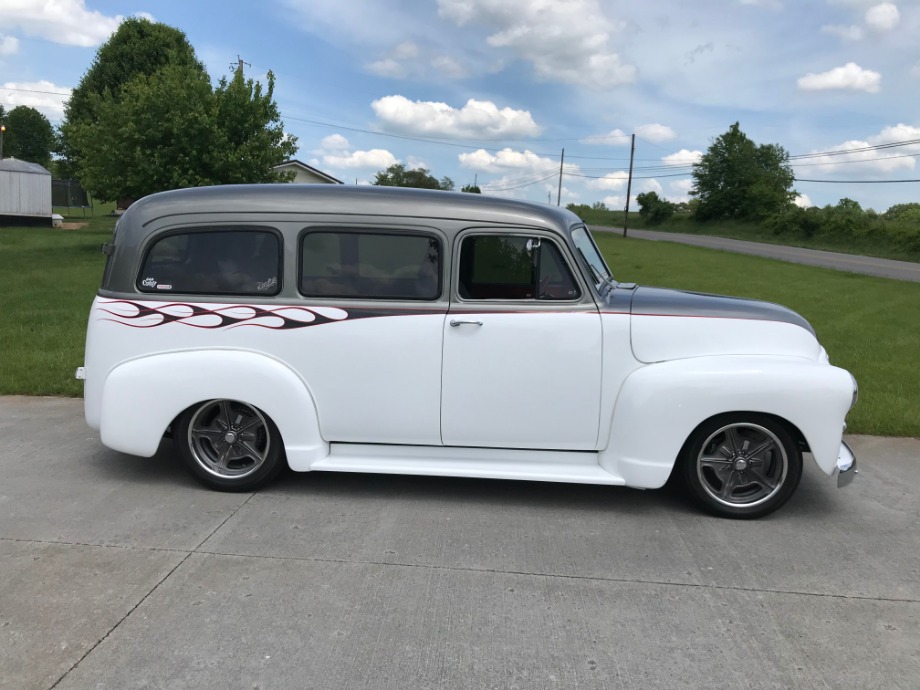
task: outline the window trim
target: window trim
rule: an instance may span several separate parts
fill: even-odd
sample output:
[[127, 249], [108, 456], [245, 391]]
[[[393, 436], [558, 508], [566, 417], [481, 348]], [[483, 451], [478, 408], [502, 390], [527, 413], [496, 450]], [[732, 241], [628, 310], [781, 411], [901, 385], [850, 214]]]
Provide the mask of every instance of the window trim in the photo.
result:
[[[468, 228], [457, 234], [453, 253], [455, 258], [451, 273], [454, 284], [452, 289], [453, 295], [458, 302], [465, 304], [513, 305], [517, 306], [530, 305], [537, 307], [572, 306], [584, 303], [586, 296], [591, 296], [582, 281], [579, 270], [573, 270], [573, 258], [566, 243], [554, 234], [544, 230], [520, 228]], [[462, 244], [466, 239], [478, 236], [507, 236], [531, 238], [538, 238], [542, 241], [551, 241], [565, 263], [566, 267], [579, 294], [575, 298], [551, 300], [536, 297], [515, 299], [507, 298], [464, 298], [460, 293], [460, 264], [462, 253]], [[592, 297], [591, 304], [595, 304]]]
[[[429, 228], [393, 227], [347, 225], [325, 225], [307, 226], [298, 233], [296, 247], [296, 286], [299, 296], [309, 300], [319, 300], [363, 302], [392, 302], [437, 303], [445, 300], [445, 292], [444, 269], [447, 244], [440, 234]], [[308, 235], [317, 233], [336, 234], [375, 235], [421, 238], [437, 241], [438, 247], [437, 289], [436, 296], [431, 298], [357, 295], [312, 295], [304, 293], [302, 288], [303, 280], [303, 261], [304, 257], [303, 246], [305, 239]]]
[[[185, 226], [177, 227], [149, 236], [145, 245], [141, 260], [137, 265], [137, 274], [134, 281], [134, 286], [137, 291], [146, 295], [168, 295], [172, 294], [213, 296], [220, 297], [276, 297], [282, 292], [284, 283], [284, 235], [278, 228], [261, 225], [212, 225], [200, 226]], [[210, 233], [219, 232], [260, 232], [272, 234], [276, 237], [278, 248], [278, 283], [274, 290], [270, 292], [255, 291], [239, 292], [231, 292], [210, 290], [204, 291], [163, 290], [146, 288], [142, 286], [143, 275], [151, 250], [161, 241], [171, 236]]]

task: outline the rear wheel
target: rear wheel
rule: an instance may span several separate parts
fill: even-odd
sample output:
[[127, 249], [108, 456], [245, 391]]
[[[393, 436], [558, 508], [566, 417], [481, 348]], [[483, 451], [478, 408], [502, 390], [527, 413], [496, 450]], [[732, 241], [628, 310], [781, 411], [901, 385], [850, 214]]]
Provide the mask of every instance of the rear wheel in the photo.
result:
[[802, 472], [802, 455], [798, 445], [782, 423], [771, 417], [755, 414], [727, 414], [712, 418], [700, 426], [689, 438], [682, 452], [680, 467], [684, 483], [692, 497], [706, 511], [721, 516], [741, 519], [762, 517], [776, 510], [790, 498], [799, 484]]
[[218, 399], [193, 406], [182, 415], [175, 436], [179, 451], [189, 471], [200, 481], [210, 488], [225, 491], [251, 491], [262, 487], [278, 475], [285, 463], [280, 434], [272, 421], [258, 409], [238, 401]]

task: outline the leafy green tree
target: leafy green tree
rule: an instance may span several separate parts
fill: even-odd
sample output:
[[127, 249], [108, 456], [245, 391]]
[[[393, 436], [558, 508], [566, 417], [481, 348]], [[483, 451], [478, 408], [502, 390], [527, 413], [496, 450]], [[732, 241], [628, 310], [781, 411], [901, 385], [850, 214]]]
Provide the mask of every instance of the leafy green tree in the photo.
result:
[[667, 200], [659, 197], [655, 191], [637, 194], [636, 200], [640, 207], [639, 214], [646, 220], [647, 224], [652, 225], [660, 224], [675, 214], [675, 205]]
[[915, 222], [920, 221], [920, 203], [911, 202], [909, 203], [895, 204], [888, 209], [882, 216], [887, 220], [903, 220]]
[[373, 184], [380, 186], [406, 187], [452, 191], [455, 185], [451, 179], [446, 176], [439, 180], [432, 176], [427, 168], [422, 168], [407, 170], [405, 164], [397, 163], [377, 173]]
[[[223, 78], [216, 88], [181, 31], [142, 20], [128, 20], [100, 50], [95, 61], [70, 101], [62, 130], [66, 153], [84, 187], [100, 200], [135, 199], [148, 194], [172, 188], [228, 183], [284, 181], [292, 175], [278, 173], [271, 169], [296, 153], [296, 138], [286, 135], [273, 97], [274, 75], [269, 72], [267, 88], [237, 71], [231, 79]], [[121, 81], [111, 69], [113, 60], [127, 59], [126, 71], [134, 75]], [[133, 61], [125, 57], [133, 45], [137, 51]], [[166, 45], [159, 48], [158, 39]]]
[[795, 193], [793, 189], [794, 175], [788, 162], [788, 154], [783, 147], [776, 144], [757, 145], [740, 130], [737, 121], [722, 135], [715, 139], [699, 163], [695, 164], [693, 169], [694, 187], [690, 193], [699, 200], [694, 214], [698, 220], [721, 219], [762, 219], [780, 211], [792, 203]]
[[263, 93], [262, 84], [251, 79], [245, 79], [242, 70], [238, 69], [231, 80], [223, 78], [214, 93], [216, 108], [214, 120], [217, 130], [216, 153], [217, 165], [213, 171], [213, 180], [220, 183], [245, 183], [291, 181], [295, 173], [279, 173], [271, 169], [294, 155], [297, 149], [295, 137], [285, 134], [277, 105], [273, 99], [275, 79], [271, 70], [267, 76], [268, 84]]
[[150, 77], [167, 65], [184, 66], [205, 75], [205, 67], [197, 58], [193, 48], [182, 31], [170, 26], [135, 17], [125, 20], [114, 34], [99, 49], [92, 64], [72, 93], [65, 107], [65, 118], [61, 128], [60, 148], [64, 162], [61, 167], [75, 175], [79, 173], [83, 151], [77, 143], [73, 128], [94, 123], [98, 116], [97, 110], [100, 99], [107, 95], [118, 100], [124, 86], [140, 76]]
[[122, 22], [116, 32], [99, 49], [92, 64], [72, 93], [66, 107], [66, 122], [81, 122], [91, 119], [96, 114], [92, 96], [101, 96], [106, 92], [116, 95], [124, 85], [132, 81], [139, 75], [151, 76], [167, 65], [192, 67], [205, 74], [205, 69], [183, 31], [173, 27], [134, 16]]
[[4, 157], [14, 157], [25, 161], [37, 163], [48, 168], [51, 161], [51, 154], [55, 144], [55, 137], [54, 130], [48, 119], [36, 109], [26, 106], [18, 106], [6, 113], [4, 120], [6, 127], [4, 138]]
[[162, 68], [153, 76], [137, 75], [134, 80], [124, 85], [117, 96], [110, 91], [90, 97], [90, 106], [96, 114], [95, 122], [72, 123], [69, 129], [71, 142], [82, 153], [79, 163], [80, 180], [85, 188], [101, 201], [112, 201], [123, 198], [136, 199], [151, 193], [168, 189], [213, 184], [212, 171], [216, 166], [218, 153], [213, 147], [218, 141], [214, 117], [214, 98], [208, 75], [192, 67], [176, 65]]
[[461, 192], [473, 193], [480, 194], [482, 193], [480, 187], [476, 185], [465, 185], [461, 188]]

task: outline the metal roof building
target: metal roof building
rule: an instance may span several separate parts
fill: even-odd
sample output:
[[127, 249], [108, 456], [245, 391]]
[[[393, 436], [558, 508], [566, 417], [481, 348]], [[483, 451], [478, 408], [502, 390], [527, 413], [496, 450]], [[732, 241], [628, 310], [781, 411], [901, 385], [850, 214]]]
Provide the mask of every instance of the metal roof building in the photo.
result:
[[52, 217], [52, 201], [51, 197], [52, 177], [50, 172], [41, 165], [11, 158], [0, 159], [0, 216]]

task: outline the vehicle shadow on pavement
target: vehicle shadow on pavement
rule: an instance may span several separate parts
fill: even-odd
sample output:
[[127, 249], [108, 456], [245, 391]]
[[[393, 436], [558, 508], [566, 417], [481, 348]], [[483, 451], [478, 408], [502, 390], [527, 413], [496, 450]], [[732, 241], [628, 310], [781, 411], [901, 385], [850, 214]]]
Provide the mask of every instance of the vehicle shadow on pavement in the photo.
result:
[[577, 513], [610, 510], [631, 515], [668, 511], [677, 513], [694, 512], [694, 508], [676, 491], [670, 488], [643, 491], [623, 487], [513, 480], [374, 474], [329, 473], [325, 472], [307, 473], [285, 472], [277, 482], [262, 490], [262, 494], [311, 497], [318, 496], [348, 500], [363, 498], [396, 498], [404, 502], [443, 502], [470, 507], [492, 508], [540, 507]]

